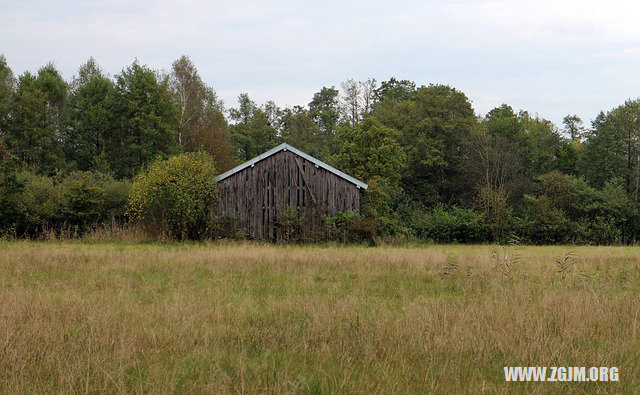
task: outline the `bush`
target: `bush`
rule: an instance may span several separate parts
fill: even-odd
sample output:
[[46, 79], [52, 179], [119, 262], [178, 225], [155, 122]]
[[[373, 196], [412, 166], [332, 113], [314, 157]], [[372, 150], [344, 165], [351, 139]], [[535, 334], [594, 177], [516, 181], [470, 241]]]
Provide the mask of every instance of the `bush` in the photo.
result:
[[163, 234], [180, 239], [196, 239], [211, 236], [214, 225], [214, 219], [213, 212], [217, 197], [216, 185], [214, 179], [216, 172], [213, 158], [207, 153], [187, 153], [174, 156], [166, 160], [155, 160], [147, 171], [143, 171], [134, 179], [128, 199], [128, 214], [132, 220], [139, 223], [154, 234]]
[[[14, 203], [15, 209], [3, 206], [2, 213], [2, 234], [11, 231], [20, 236], [39, 237], [44, 232], [65, 233], [71, 236], [80, 235], [90, 228], [102, 223], [110, 222], [111, 227], [116, 222], [122, 222], [129, 182], [114, 180], [111, 176], [99, 173], [85, 172], [74, 172], [65, 176], [47, 177], [27, 172], [23, 172], [10, 179], [0, 181], [0, 200], [8, 200]], [[8, 183], [16, 188], [11, 194], [2, 189], [1, 185]]]
[[536, 198], [528, 196], [524, 197], [530, 202], [530, 215], [533, 220], [533, 226], [529, 229], [530, 233], [525, 236], [534, 244], [542, 244], [544, 245], [569, 242], [572, 231], [571, 221], [567, 217], [564, 211], [554, 205], [553, 200], [545, 195]]
[[429, 211], [425, 209], [419, 210], [414, 210], [411, 226], [417, 237], [422, 240], [440, 243], [476, 243], [486, 241], [488, 235], [483, 215], [471, 209], [466, 209], [457, 207], [447, 210], [444, 206], [440, 205]]
[[278, 223], [279, 228], [278, 237], [278, 242], [290, 243], [298, 241], [300, 237], [302, 226], [300, 215], [297, 208], [293, 206], [289, 206], [280, 213], [280, 217]]
[[19, 198], [18, 209], [18, 216], [15, 220], [17, 233], [34, 237], [49, 227], [55, 226], [56, 222], [56, 216], [60, 199], [58, 190], [54, 184], [53, 179], [49, 177], [35, 175], [31, 173], [21, 173], [19, 176], [20, 181], [24, 186]]
[[77, 233], [82, 233], [90, 226], [105, 221], [108, 217], [108, 213], [106, 209], [106, 192], [95, 182], [90, 173], [82, 172], [74, 172], [64, 179], [58, 186], [58, 192], [60, 199], [57, 214], [62, 227], [72, 230]]
[[544, 175], [538, 178], [538, 196], [525, 196], [526, 211], [519, 216], [531, 219], [526, 227], [519, 227], [522, 234], [530, 243], [539, 244], [572, 243], [603, 244], [615, 244], [633, 241], [637, 232], [638, 214], [637, 207], [627, 195], [623, 180], [616, 178], [609, 180], [601, 190], [589, 186], [583, 179], [565, 175], [556, 171]]
[[505, 191], [501, 189], [494, 189], [487, 187], [483, 187], [478, 191], [477, 204], [483, 210], [487, 230], [493, 241], [500, 242], [507, 242], [512, 236], [514, 217], [513, 219], [513, 210], [509, 202], [509, 194]]
[[609, 219], [599, 217], [595, 219], [585, 220], [581, 220], [575, 223], [574, 226], [575, 243], [601, 245], [609, 245], [622, 243], [622, 229], [618, 226], [610, 219]]
[[[123, 222], [125, 218], [128, 194], [131, 187], [131, 181], [126, 179], [122, 180], [116, 180], [110, 175], [104, 173], [94, 172], [86, 172], [78, 171], [70, 174], [62, 180], [60, 187], [63, 192], [72, 189], [78, 189], [88, 188], [88, 195], [92, 196], [98, 193], [103, 195], [101, 199], [95, 200], [100, 207], [102, 214], [97, 218], [101, 221], [108, 220], [119, 222]], [[90, 191], [92, 188], [100, 191]]]
[[[19, 180], [15, 171], [15, 167], [8, 159], [0, 158], [0, 236], [15, 230], [14, 227], [19, 214], [19, 206], [20, 196], [24, 186]], [[2, 146], [0, 143], [0, 154]]]
[[111, 219], [115, 222], [123, 222], [125, 219], [128, 195], [131, 187], [131, 181], [126, 179], [122, 180], [115, 180], [111, 177], [102, 175], [96, 179], [96, 180], [105, 193], [104, 209], [108, 214]]
[[362, 242], [377, 243], [377, 239], [375, 235], [375, 224], [373, 220], [366, 219], [354, 210], [349, 210], [332, 216], [325, 217], [325, 223], [329, 239], [346, 243]]

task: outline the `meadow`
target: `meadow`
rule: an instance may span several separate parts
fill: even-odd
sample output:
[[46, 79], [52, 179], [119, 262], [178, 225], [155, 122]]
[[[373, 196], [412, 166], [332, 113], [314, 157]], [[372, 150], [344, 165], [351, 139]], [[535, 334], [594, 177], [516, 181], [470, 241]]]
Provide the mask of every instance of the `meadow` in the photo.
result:
[[[636, 392], [640, 387], [640, 342], [638, 338], [640, 303], [640, 247], [571, 247], [425, 246], [406, 247], [316, 246], [284, 246], [244, 243], [154, 244], [0, 241], [0, 393], [103, 392], [434, 392], [438, 393], [571, 392], [581, 393]], [[618, 366], [620, 382], [576, 383], [505, 383], [503, 366]]]

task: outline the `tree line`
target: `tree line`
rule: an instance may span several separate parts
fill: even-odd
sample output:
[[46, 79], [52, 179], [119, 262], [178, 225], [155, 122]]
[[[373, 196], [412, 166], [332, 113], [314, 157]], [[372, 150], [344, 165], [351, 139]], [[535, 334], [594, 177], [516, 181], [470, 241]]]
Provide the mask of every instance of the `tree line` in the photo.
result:
[[31, 237], [49, 227], [73, 227], [77, 233], [97, 224], [127, 222], [130, 218], [127, 203], [131, 181], [155, 162], [183, 153], [206, 153], [218, 174], [284, 141], [368, 183], [361, 213], [341, 222], [347, 231], [366, 231], [377, 235], [440, 242], [506, 242], [514, 240], [533, 244], [576, 243], [608, 244], [633, 243], [640, 237], [639, 195], [640, 191], [640, 100], [628, 100], [616, 108], [600, 112], [588, 126], [576, 115], [567, 115], [559, 126], [537, 115], [502, 104], [483, 115], [476, 114], [467, 95], [449, 85], [419, 85], [412, 81], [392, 78], [384, 82], [347, 80], [338, 86], [322, 87], [307, 105], [283, 108], [271, 101], [259, 105], [243, 92], [234, 107], [226, 109], [213, 88], [202, 81], [194, 64], [185, 55], [173, 63], [169, 72], [153, 70], [135, 61], [113, 77], [106, 74], [94, 59], [89, 59], [68, 82], [52, 64], [16, 77], [0, 55], [0, 233]]

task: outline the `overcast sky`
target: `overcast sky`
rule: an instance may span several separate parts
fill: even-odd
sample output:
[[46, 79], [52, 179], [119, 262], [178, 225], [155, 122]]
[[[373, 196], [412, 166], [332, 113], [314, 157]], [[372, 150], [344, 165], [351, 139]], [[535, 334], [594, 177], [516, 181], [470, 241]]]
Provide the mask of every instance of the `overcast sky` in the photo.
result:
[[339, 1], [325, 0], [316, 2], [276, 1], [135, 1], [107, 0], [62, 1], [2, 0], [0, 4], [0, 53], [4, 53], [15, 74], [35, 70], [52, 60], [68, 79], [86, 59], [93, 55], [110, 75], [116, 74], [136, 58], [155, 69], [169, 69], [172, 62], [182, 54], [190, 56], [205, 81], [216, 89], [227, 107], [235, 106], [238, 93], [247, 92], [256, 101], [274, 100], [280, 105], [306, 104], [320, 87], [336, 85], [348, 78], [386, 80], [393, 76], [420, 84], [439, 83], [448, 84], [466, 93], [479, 115], [503, 103], [538, 114], [559, 124], [566, 113], [576, 113], [588, 123], [601, 110], [606, 110], [640, 95], [640, 1], [592, 1], [588, 0], [538, 1]]

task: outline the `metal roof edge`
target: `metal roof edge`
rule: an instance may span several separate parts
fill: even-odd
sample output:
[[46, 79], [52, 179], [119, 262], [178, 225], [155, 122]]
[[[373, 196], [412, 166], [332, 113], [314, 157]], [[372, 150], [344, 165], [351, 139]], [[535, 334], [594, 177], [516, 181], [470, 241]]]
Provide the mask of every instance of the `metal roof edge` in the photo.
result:
[[260, 155], [253, 158], [215, 177], [214, 180], [217, 182], [226, 178], [250, 166], [254, 165], [259, 161], [264, 159], [285, 148], [287, 144], [283, 143], [265, 152]]
[[309, 155], [286, 143], [283, 143], [257, 156], [242, 164], [235, 167], [230, 170], [215, 177], [214, 180], [218, 182], [246, 168], [254, 165], [258, 162], [282, 150], [289, 150], [294, 153], [315, 164], [316, 166], [321, 167], [330, 172], [354, 184], [360, 188], [368, 189], [368, 185], [361, 181], [344, 173], [337, 169]]
[[353, 183], [359, 187], [364, 189], [368, 189], [368, 185], [365, 183], [329, 165], [324, 162], [309, 155], [285, 143], [290, 150], [296, 154], [326, 170], [337, 175], [342, 178]]

